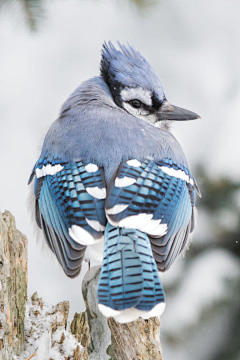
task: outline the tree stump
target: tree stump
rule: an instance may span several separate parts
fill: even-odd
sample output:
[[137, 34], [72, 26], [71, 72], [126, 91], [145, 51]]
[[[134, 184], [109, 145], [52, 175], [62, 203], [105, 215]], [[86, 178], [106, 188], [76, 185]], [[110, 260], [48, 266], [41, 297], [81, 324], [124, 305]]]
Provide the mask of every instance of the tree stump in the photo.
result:
[[13, 354], [19, 355], [23, 348], [25, 339], [24, 332], [25, 305], [27, 297], [27, 238], [16, 229], [15, 221], [14, 218], [10, 212], [7, 211], [2, 214], [0, 212], [0, 359], [7, 360], [13, 360]]

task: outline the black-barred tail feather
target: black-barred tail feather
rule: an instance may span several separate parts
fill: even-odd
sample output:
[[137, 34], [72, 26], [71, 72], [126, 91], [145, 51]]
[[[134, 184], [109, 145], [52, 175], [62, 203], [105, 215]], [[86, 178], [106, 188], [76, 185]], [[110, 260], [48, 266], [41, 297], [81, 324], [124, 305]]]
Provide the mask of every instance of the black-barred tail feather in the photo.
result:
[[136, 320], [140, 316], [147, 319], [153, 316], [159, 316], [163, 313], [165, 306], [165, 295], [159, 278], [156, 264], [152, 254], [151, 245], [147, 235], [138, 230], [115, 227], [108, 224], [105, 231], [104, 256], [98, 288], [99, 309], [107, 317], [114, 317], [119, 323], [124, 323]]

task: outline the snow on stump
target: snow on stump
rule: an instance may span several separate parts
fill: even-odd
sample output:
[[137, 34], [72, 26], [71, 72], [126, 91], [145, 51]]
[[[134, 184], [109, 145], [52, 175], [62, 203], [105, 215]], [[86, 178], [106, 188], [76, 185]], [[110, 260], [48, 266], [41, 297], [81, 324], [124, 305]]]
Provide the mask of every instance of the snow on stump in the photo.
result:
[[15, 220], [11, 213], [6, 210], [2, 215], [0, 212], [0, 359], [7, 360], [13, 360], [13, 354], [19, 355], [23, 348], [25, 338], [24, 331], [25, 304], [27, 296], [27, 238], [16, 229]]
[[25, 332], [25, 343], [24, 350], [20, 357], [14, 358], [17, 360], [25, 360], [29, 359], [38, 360], [88, 360], [84, 355], [84, 349], [81, 344], [70, 331], [66, 330], [69, 310], [69, 301], [64, 301], [54, 306], [46, 303], [40, 298], [36, 292], [28, 299], [26, 307]]

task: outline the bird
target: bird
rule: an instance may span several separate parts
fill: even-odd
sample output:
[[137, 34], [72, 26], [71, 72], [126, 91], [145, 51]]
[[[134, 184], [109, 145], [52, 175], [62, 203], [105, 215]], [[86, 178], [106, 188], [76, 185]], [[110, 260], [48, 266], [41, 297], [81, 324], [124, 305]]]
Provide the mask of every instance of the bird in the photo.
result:
[[80, 274], [82, 263], [86, 255], [86, 248], [93, 251], [102, 243], [104, 250], [95, 250], [102, 259], [102, 263], [97, 292], [99, 310], [105, 317], [112, 317], [121, 324], [136, 320], [140, 317], [147, 319], [153, 316], [160, 316], [164, 311], [166, 303], [164, 290], [158, 273], [167, 271], [175, 260], [186, 248], [195, 223], [196, 194], [202, 195], [192, 174], [181, 146], [171, 132], [171, 122], [199, 119], [199, 115], [191, 111], [172, 105], [167, 99], [161, 80], [149, 62], [132, 46], [119, 43], [115, 45], [110, 41], [103, 44], [101, 53], [100, 74], [82, 83], [69, 97], [62, 106], [59, 116], [51, 126], [45, 138], [40, 156], [31, 172], [29, 183], [34, 179], [35, 210], [36, 223], [42, 231], [47, 244], [56, 257], [66, 275], [72, 279]]

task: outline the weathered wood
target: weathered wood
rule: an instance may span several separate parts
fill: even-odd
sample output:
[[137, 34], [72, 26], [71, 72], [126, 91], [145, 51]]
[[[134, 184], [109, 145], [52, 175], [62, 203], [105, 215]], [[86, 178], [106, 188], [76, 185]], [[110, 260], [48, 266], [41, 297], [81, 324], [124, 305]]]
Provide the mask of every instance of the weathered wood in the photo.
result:
[[27, 238], [16, 229], [15, 221], [14, 218], [10, 212], [7, 211], [2, 214], [0, 212], [0, 359], [7, 360], [12, 360], [14, 354], [19, 355], [23, 348], [25, 338], [24, 333], [25, 304], [27, 296]]
[[106, 353], [107, 349], [111, 342], [111, 335], [110, 330], [107, 324], [107, 319], [100, 312], [98, 308], [97, 293], [98, 280], [100, 272], [100, 267], [99, 266], [95, 267], [92, 267], [86, 274], [83, 280], [82, 287], [82, 292], [86, 307], [86, 314], [89, 327], [90, 331], [90, 340], [88, 348], [89, 360], [104, 360], [109, 358]]
[[89, 359], [88, 352], [88, 346], [90, 342], [90, 330], [87, 317], [87, 313], [85, 312], [81, 312], [83, 313], [75, 313], [74, 318], [71, 324], [70, 328], [71, 332], [76, 338], [78, 342], [80, 342], [83, 348], [82, 355], [83, 353], [83, 358], [84, 360], [88, 360]]
[[145, 320], [141, 318], [136, 321], [126, 324], [120, 324], [116, 322], [113, 318], [109, 318], [108, 323], [112, 336], [111, 335], [112, 344], [108, 347], [107, 354], [110, 355], [111, 360], [127, 360], [131, 359], [138, 360], [143, 360], [147, 359], [152, 360], [162, 360], [160, 340], [160, 322], [158, 318], [155, 317], [148, 320]]

